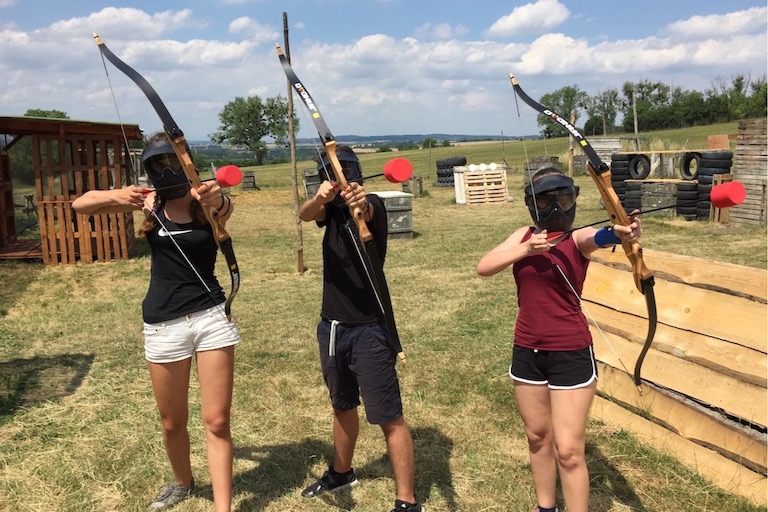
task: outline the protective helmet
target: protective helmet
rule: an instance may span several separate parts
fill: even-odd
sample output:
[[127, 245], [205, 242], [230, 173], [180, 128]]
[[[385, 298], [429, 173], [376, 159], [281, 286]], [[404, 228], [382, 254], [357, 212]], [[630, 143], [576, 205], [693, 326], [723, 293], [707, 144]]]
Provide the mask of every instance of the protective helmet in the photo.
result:
[[545, 173], [538, 175], [541, 171], [534, 175], [531, 183], [524, 188], [525, 201], [535, 225], [542, 230], [546, 229], [549, 233], [566, 231], [572, 227], [576, 212], [576, 199], [579, 193], [579, 189], [572, 179], [555, 170], [544, 169]]
[[169, 141], [164, 138], [150, 142], [146, 145], [142, 153], [142, 160], [147, 176], [160, 197], [164, 199], [175, 199], [184, 197], [189, 190], [190, 186], [182, 165]]
[[[337, 157], [341, 164], [344, 175], [347, 182], [355, 182], [362, 184], [363, 178], [362, 171], [359, 160], [355, 153], [350, 151], [337, 151]], [[316, 169], [323, 180], [336, 181], [330, 160], [327, 154], [323, 154], [322, 160], [317, 165]]]

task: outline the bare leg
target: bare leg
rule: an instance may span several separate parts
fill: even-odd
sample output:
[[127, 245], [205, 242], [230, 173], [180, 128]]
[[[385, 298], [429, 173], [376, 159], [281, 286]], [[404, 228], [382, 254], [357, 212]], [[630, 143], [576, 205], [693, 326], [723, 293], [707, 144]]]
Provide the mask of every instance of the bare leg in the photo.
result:
[[231, 407], [233, 388], [234, 360], [234, 345], [220, 349], [198, 352], [196, 356], [202, 408], [202, 419], [206, 434], [208, 465], [211, 478], [216, 512], [229, 512], [231, 508], [233, 469], [233, 447], [230, 427]]
[[191, 485], [192, 477], [190, 458], [190, 443], [187, 429], [188, 413], [188, 392], [191, 358], [171, 363], [147, 363], [155, 397], [162, 424], [164, 445], [176, 482], [185, 486]]
[[412, 503], [416, 501], [414, 490], [414, 455], [413, 440], [408, 426], [402, 416], [395, 420], [381, 425], [387, 445], [390, 460], [393, 470], [396, 487], [396, 495], [397, 499]]
[[586, 426], [590, 407], [595, 394], [596, 382], [593, 382], [590, 386], [572, 390], [551, 390], [550, 394], [551, 398], [554, 438], [561, 483], [566, 506], [569, 512], [587, 512], [589, 505], [589, 477], [585, 457]]
[[556, 487], [557, 471], [554, 448], [554, 436], [552, 426], [552, 414], [550, 400], [550, 391], [546, 385], [536, 385], [519, 382], [515, 382], [515, 393], [519, 411], [524, 424], [529, 447], [529, 454], [535, 491], [538, 505], [548, 508], [554, 507], [556, 502]]
[[359, 431], [359, 419], [357, 407], [350, 410], [344, 411], [334, 410], [334, 422], [333, 426], [334, 446], [334, 452], [333, 469], [338, 473], [345, 473], [351, 469], [355, 446]]

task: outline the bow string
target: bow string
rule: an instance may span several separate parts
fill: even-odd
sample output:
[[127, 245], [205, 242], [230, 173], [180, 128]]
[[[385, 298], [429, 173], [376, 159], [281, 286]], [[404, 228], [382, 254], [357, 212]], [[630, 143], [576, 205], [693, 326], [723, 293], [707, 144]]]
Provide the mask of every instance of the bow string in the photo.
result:
[[[403, 362], [406, 359], [400, 341], [386, 279], [383, 270], [383, 262], [379, 256], [377, 247], [365, 221], [363, 212], [357, 207], [349, 207], [350, 214], [355, 223], [362, 244], [358, 243], [355, 235], [350, 229], [350, 234], [372, 290], [384, 317], [387, 328], [393, 348]], [[314, 124], [329, 160], [336, 179], [343, 191], [348, 184], [336, 151], [337, 143], [311, 95], [296, 74], [279, 44], [276, 47], [277, 54], [284, 72], [292, 88], [297, 94], [310, 113]]]
[[[203, 184], [199, 176], [189, 153], [185, 135], [179, 127], [158, 94], [145, 78], [130, 66], [115, 55], [106, 45], [98, 35], [94, 33], [94, 38], [102, 55], [127, 76], [141, 89], [159, 116], [167, 137], [182, 166], [186, 177], [192, 187], [197, 188]], [[231, 304], [239, 289], [240, 279], [239, 269], [232, 244], [231, 238], [221, 221], [215, 207], [201, 205], [202, 211], [211, 227], [218, 246], [225, 258], [231, 279], [231, 290], [225, 304], [225, 312], [227, 319], [231, 321]], [[207, 285], [203, 282], [207, 290]]]

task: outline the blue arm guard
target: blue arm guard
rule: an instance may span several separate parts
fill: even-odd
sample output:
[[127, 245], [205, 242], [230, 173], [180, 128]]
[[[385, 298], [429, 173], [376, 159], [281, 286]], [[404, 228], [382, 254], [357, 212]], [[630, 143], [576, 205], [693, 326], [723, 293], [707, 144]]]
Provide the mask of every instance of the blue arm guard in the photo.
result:
[[606, 227], [599, 230], [595, 235], [594, 240], [597, 246], [603, 248], [612, 245], [616, 245], [621, 243], [621, 240], [617, 236], [614, 231], [612, 227]]

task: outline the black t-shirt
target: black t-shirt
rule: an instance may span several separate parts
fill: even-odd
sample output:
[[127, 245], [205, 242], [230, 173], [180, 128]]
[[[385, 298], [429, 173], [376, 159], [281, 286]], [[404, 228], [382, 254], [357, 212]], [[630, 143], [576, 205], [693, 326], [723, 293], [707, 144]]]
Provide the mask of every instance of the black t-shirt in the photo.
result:
[[[201, 225], [193, 223], [177, 224], [167, 219], [162, 211], [157, 213], [165, 227], [158, 225], [146, 234], [151, 250], [151, 277], [148, 291], [142, 305], [143, 320], [148, 323], [157, 323], [169, 320], [214, 306], [225, 301], [225, 295], [215, 276], [214, 271], [218, 248], [210, 224]], [[195, 271], [182, 255], [181, 250], [189, 259]], [[211, 291], [206, 290], [201, 281], [201, 276]], [[181, 249], [175, 247], [174, 240]]]
[[[361, 241], [356, 245], [352, 239], [352, 234], [359, 240], [357, 227], [346, 205], [340, 206], [326, 203], [326, 219], [317, 225], [326, 227], [322, 245], [323, 251], [324, 273], [321, 316], [326, 319], [337, 320], [343, 323], [360, 324], [384, 323], [384, 317], [371, 285], [368, 275], [362, 263], [358, 247], [364, 247]], [[388, 228], [385, 206], [381, 199], [375, 194], [368, 194], [367, 199], [374, 210], [373, 218], [367, 225], [383, 264], [386, 253]]]

